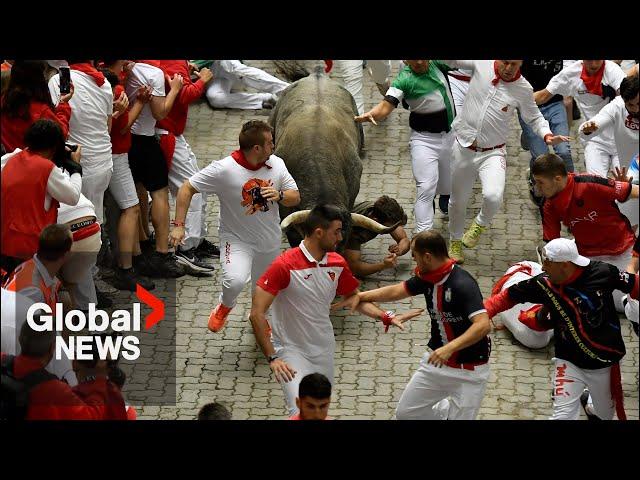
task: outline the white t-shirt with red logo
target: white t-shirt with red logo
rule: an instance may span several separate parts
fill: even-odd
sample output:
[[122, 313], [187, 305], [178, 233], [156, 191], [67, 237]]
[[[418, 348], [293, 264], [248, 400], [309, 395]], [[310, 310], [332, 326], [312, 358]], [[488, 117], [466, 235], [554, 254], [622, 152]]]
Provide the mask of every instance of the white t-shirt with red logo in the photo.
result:
[[270, 322], [274, 342], [288, 349], [292, 349], [307, 357], [315, 357], [320, 355], [333, 354], [335, 347], [334, 331], [330, 319], [330, 306], [336, 295], [346, 295], [351, 293], [359, 286], [359, 282], [352, 274], [345, 259], [335, 252], [328, 252], [318, 264], [306, 248], [303, 241], [300, 246], [286, 251], [276, 259], [257, 282], [258, 286], [276, 297], [271, 307], [271, 317]]
[[639, 148], [639, 135], [640, 125], [638, 117], [634, 117], [627, 111], [623, 98], [618, 96], [591, 119], [598, 127], [597, 131], [589, 135], [585, 135], [582, 131], [587, 122], [583, 123], [580, 127], [580, 137], [587, 140], [595, 139], [603, 135], [610, 135], [612, 131], [619, 157], [620, 165], [628, 168], [633, 156], [638, 154]]
[[220, 202], [219, 235], [250, 245], [256, 252], [268, 252], [279, 248], [281, 243], [279, 205], [278, 201], [263, 201], [259, 192], [261, 187], [272, 186], [277, 190], [297, 190], [297, 184], [288, 171], [284, 162], [279, 156], [271, 155], [266, 164], [255, 170], [243, 165], [230, 156], [219, 161], [215, 161], [192, 176], [189, 181], [198, 192], [217, 195]]

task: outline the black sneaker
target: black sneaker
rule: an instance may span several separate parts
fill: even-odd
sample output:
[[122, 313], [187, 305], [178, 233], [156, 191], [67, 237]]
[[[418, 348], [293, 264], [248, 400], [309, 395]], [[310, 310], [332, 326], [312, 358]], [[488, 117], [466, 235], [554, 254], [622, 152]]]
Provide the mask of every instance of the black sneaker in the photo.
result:
[[155, 271], [148, 261], [148, 257], [152, 252], [148, 252], [137, 256], [133, 256], [132, 259], [133, 266], [138, 274], [143, 275], [148, 277], [155, 275]]
[[598, 416], [593, 413], [590, 412], [587, 408], [589, 396], [589, 392], [588, 390], [584, 390], [580, 398], [580, 402], [586, 415], [588, 419], [588, 420], [593, 421], [601, 420]]
[[448, 195], [440, 195], [439, 198], [439, 207], [442, 213], [446, 216], [448, 216], [448, 205], [450, 196]]
[[521, 148], [526, 151], [529, 151], [529, 146], [526, 139], [524, 132], [521, 132], [520, 140]]
[[183, 267], [177, 263], [175, 255], [169, 252], [165, 254], [155, 251], [147, 255], [146, 261], [149, 271], [144, 273], [144, 274], [153, 278], [177, 278], [182, 276], [186, 273]]
[[120, 290], [126, 290], [134, 292], [136, 291], [136, 285], [138, 284], [147, 290], [152, 290], [155, 288], [155, 284], [149, 280], [139, 276], [133, 267], [128, 269], [116, 268], [112, 284], [114, 286]]
[[218, 247], [214, 244], [206, 239], [203, 239], [201, 243], [195, 248], [195, 255], [202, 257], [220, 257], [220, 251]]
[[187, 272], [191, 271], [208, 273], [214, 271], [214, 266], [201, 259], [195, 252], [195, 248], [183, 250], [178, 249], [176, 252], [176, 259], [178, 263], [184, 266]]
[[576, 99], [573, 99], [572, 108], [572, 119], [575, 121], [580, 119], [581, 117], [581, 113], [579, 108], [575, 100]]
[[101, 291], [96, 288], [97, 304], [97, 308], [101, 309], [105, 309], [110, 308], [113, 306], [113, 302], [111, 298], [108, 297], [105, 293]]

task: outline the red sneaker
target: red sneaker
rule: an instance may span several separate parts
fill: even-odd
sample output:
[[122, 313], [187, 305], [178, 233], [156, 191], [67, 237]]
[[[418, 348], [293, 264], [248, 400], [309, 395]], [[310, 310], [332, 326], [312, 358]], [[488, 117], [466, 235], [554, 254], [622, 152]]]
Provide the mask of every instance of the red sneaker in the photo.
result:
[[216, 307], [211, 313], [209, 317], [208, 324], [208, 328], [213, 332], [219, 332], [224, 326], [226, 322], [228, 316], [232, 309], [220, 303]]

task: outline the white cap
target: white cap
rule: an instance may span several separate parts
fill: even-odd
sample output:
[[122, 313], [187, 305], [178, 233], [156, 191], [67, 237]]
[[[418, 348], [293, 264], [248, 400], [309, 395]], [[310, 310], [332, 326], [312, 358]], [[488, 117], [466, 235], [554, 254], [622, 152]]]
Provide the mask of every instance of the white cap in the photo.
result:
[[562, 238], [556, 238], [545, 245], [542, 249], [541, 254], [542, 260], [548, 260], [552, 262], [571, 262], [579, 266], [585, 267], [590, 263], [589, 259], [579, 254], [575, 241], [570, 239]]

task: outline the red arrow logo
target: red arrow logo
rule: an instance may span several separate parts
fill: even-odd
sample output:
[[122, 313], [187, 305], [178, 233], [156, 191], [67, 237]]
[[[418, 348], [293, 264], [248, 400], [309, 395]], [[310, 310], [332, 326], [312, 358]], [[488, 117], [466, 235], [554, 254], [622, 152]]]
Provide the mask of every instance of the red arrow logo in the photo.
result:
[[145, 328], [149, 329], [165, 317], [165, 306], [163, 302], [140, 285], [136, 283], [136, 295], [140, 301], [151, 307], [152, 311], [145, 319]]

